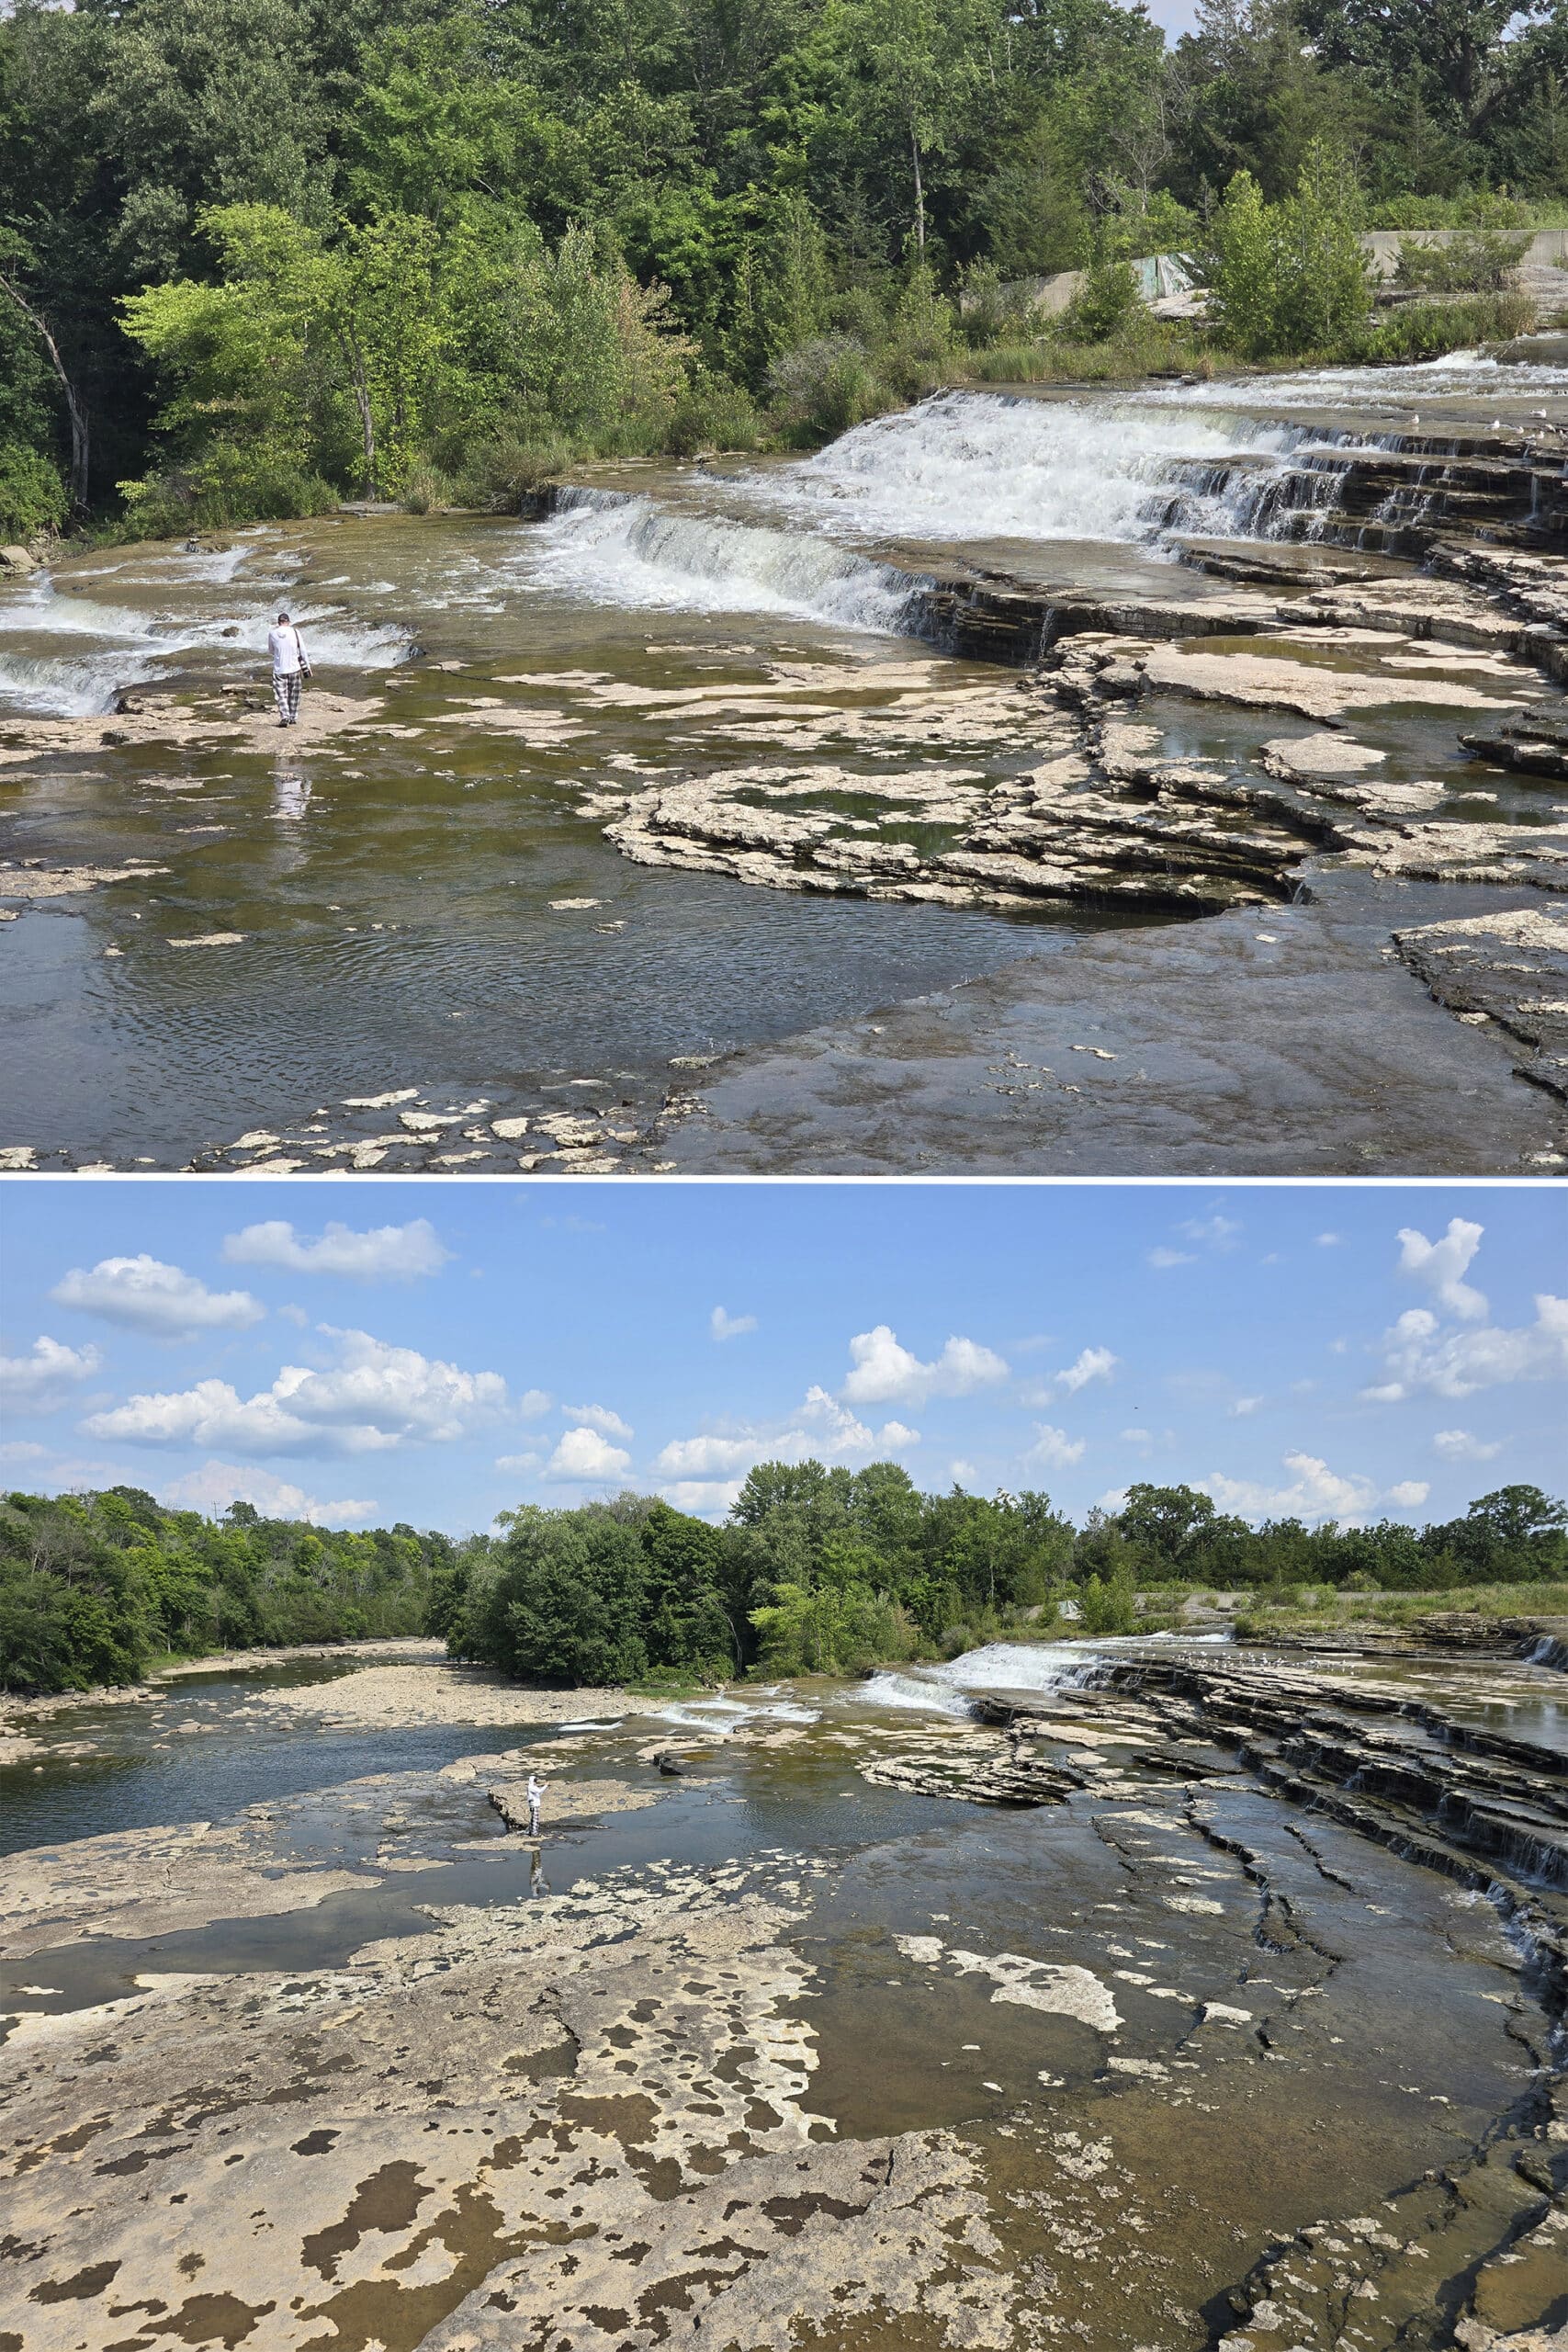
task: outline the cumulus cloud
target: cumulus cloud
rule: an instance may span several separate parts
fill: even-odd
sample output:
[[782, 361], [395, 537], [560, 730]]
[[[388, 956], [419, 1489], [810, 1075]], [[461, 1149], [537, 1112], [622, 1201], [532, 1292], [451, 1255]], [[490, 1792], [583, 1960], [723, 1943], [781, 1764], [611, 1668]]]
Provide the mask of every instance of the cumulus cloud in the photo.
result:
[[715, 1341], [720, 1342], [752, 1332], [758, 1329], [758, 1318], [752, 1315], [730, 1316], [722, 1306], [716, 1306], [712, 1311], [710, 1318], [710, 1332]]
[[1339, 1246], [1343, 1237], [1336, 1231], [1325, 1231], [1315, 1236], [1315, 1244], [1320, 1247], [1328, 1248]]
[[211, 1377], [184, 1391], [138, 1394], [120, 1406], [91, 1417], [83, 1426], [94, 1436], [143, 1445], [191, 1445], [258, 1456], [360, 1453], [391, 1450], [404, 1444], [453, 1441], [505, 1411], [506, 1382], [494, 1372], [472, 1373], [355, 1330], [322, 1329], [338, 1345], [338, 1361], [324, 1370], [285, 1364], [269, 1388], [243, 1400], [231, 1384]]
[[610, 1443], [598, 1429], [582, 1424], [566, 1432], [557, 1445], [546, 1468], [545, 1476], [554, 1480], [593, 1482], [621, 1477], [630, 1467], [630, 1453]]
[[500, 1471], [511, 1473], [525, 1473], [534, 1471], [539, 1468], [545, 1458], [542, 1453], [531, 1450], [521, 1453], [504, 1455], [496, 1459], [494, 1466]]
[[563, 1418], [575, 1424], [591, 1428], [606, 1436], [629, 1440], [634, 1434], [632, 1428], [618, 1415], [609, 1408], [595, 1404], [579, 1408], [563, 1408]]
[[903, 1403], [917, 1407], [931, 1396], [962, 1396], [1008, 1377], [1009, 1366], [999, 1355], [966, 1337], [950, 1336], [938, 1358], [926, 1363], [899, 1343], [892, 1328], [881, 1324], [850, 1340], [852, 1368], [840, 1393], [847, 1404]]
[[1272, 1486], [1260, 1482], [1235, 1480], [1217, 1473], [1196, 1482], [1222, 1510], [1247, 1519], [1291, 1517], [1312, 1521], [1332, 1518], [1343, 1521], [1362, 1521], [1377, 1509], [1416, 1509], [1425, 1501], [1430, 1489], [1425, 1481], [1401, 1481], [1383, 1489], [1370, 1476], [1340, 1475], [1331, 1471], [1324, 1459], [1298, 1452], [1282, 1456], [1284, 1469], [1292, 1474], [1289, 1481]]
[[1454, 1429], [1436, 1432], [1432, 1440], [1433, 1447], [1444, 1459], [1458, 1462], [1484, 1462], [1494, 1458], [1504, 1450], [1503, 1441], [1483, 1442], [1466, 1430]]
[[198, 1510], [211, 1517], [220, 1516], [234, 1500], [247, 1501], [266, 1517], [305, 1521], [312, 1525], [347, 1525], [373, 1519], [379, 1506], [373, 1500], [317, 1500], [299, 1487], [268, 1471], [253, 1466], [245, 1468], [214, 1460], [166, 1484], [162, 1490], [163, 1500], [180, 1508]]
[[1440, 1305], [1461, 1320], [1478, 1320], [1487, 1316], [1488, 1305], [1485, 1295], [1461, 1280], [1479, 1249], [1484, 1227], [1477, 1223], [1456, 1216], [1450, 1221], [1446, 1233], [1434, 1243], [1416, 1228], [1402, 1228], [1396, 1236], [1401, 1245], [1400, 1272], [1424, 1283], [1434, 1292]]
[[105, 1258], [90, 1270], [72, 1269], [50, 1294], [54, 1302], [156, 1337], [180, 1339], [212, 1330], [246, 1329], [264, 1317], [265, 1307], [246, 1291], [213, 1292], [197, 1277], [142, 1252], [139, 1256]]
[[1395, 1402], [1422, 1390], [1457, 1400], [1483, 1388], [1521, 1381], [1568, 1377], [1568, 1299], [1542, 1293], [1535, 1297], [1536, 1319], [1532, 1324], [1515, 1328], [1492, 1327], [1444, 1331], [1438, 1317], [1427, 1308], [1407, 1309], [1382, 1338], [1385, 1380], [1361, 1393], [1371, 1402]]
[[540, 1419], [552, 1410], [554, 1400], [549, 1392], [531, 1387], [517, 1401], [515, 1408], [520, 1418], [526, 1419]]
[[1193, 1253], [1160, 1245], [1147, 1252], [1147, 1262], [1156, 1269], [1165, 1270], [1177, 1266], [1196, 1262]]
[[700, 1480], [742, 1475], [761, 1461], [849, 1460], [901, 1453], [921, 1442], [919, 1431], [894, 1419], [874, 1430], [818, 1385], [812, 1386], [795, 1416], [786, 1424], [745, 1424], [669, 1442], [657, 1456], [656, 1467], [671, 1478]]
[[1071, 1439], [1065, 1430], [1047, 1424], [1036, 1424], [1036, 1441], [1021, 1457], [1026, 1464], [1055, 1468], [1071, 1466], [1082, 1459], [1088, 1442], [1083, 1438]]
[[1072, 1364], [1058, 1371], [1055, 1377], [1060, 1386], [1076, 1394], [1092, 1382], [1111, 1379], [1120, 1361], [1107, 1347], [1096, 1347], [1084, 1349]]
[[221, 1253], [226, 1262], [276, 1267], [298, 1272], [333, 1275], [366, 1282], [405, 1281], [437, 1272], [452, 1257], [427, 1219], [357, 1231], [340, 1222], [328, 1222], [321, 1235], [313, 1239], [298, 1233], [290, 1221], [276, 1220], [254, 1224], [225, 1238]]
[[67, 1404], [73, 1389], [98, 1371], [103, 1361], [97, 1349], [90, 1345], [77, 1351], [45, 1335], [39, 1335], [27, 1355], [0, 1358], [0, 1399], [16, 1412], [50, 1413]]
[[743, 1481], [739, 1479], [723, 1481], [677, 1480], [659, 1490], [674, 1508], [698, 1517], [716, 1519], [726, 1516], [739, 1498]]
[[28, 1441], [10, 1441], [0, 1444], [0, 1464], [12, 1464], [41, 1460], [47, 1456], [49, 1449], [42, 1444]]

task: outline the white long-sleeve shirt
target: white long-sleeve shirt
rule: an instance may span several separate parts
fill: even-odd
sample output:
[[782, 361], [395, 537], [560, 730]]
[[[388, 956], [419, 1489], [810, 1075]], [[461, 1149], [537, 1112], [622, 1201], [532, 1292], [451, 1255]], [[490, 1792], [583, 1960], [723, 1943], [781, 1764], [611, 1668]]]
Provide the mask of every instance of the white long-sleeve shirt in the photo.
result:
[[269, 632], [268, 646], [274, 675], [288, 675], [299, 672], [304, 665], [304, 650], [298, 628], [290, 624], [286, 626], [276, 626]]

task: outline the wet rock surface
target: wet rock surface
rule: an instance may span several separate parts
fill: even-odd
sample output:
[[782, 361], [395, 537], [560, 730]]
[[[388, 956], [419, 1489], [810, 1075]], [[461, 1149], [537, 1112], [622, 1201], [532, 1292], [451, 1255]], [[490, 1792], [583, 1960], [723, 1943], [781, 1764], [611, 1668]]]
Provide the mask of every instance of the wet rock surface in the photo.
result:
[[[1438, 1665], [1421, 1688], [1125, 1645], [1091, 1686], [982, 1693], [983, 1719], [884, 1710], [874, 1690], [818, 1685], [686, 1709], [660, 1742], [643, 1722], [541, 1729], [525, 1747], [321, 1788], [211, 1826], [251, 1856], [254, 1891], [321, 1883], [350, 1862], [360, 1891], [297, 1901], [267, 1930], [295, 1941], [265, 1958], [237, 1943], [220, 1873], [207, 1930], [142, 1938], [158, 1831], [135, 1867], [88, 1840], [17, 1860], [55, 1886], [55, 1944], [40, 1915], [8, 1951], [0, 2079], [7, 2219], [0, 2324], [21, 2352], [151, 2352], [191, 2341], [303, 2352], [586, 2352], [671, 2345], [891, 2352], [892, 2346], [1251, 2352], [1547, 2343], [1559, 2322], [1568, 2132], [1556, 2030], [1563, 1996], [1565, 1762], [1524, 1737], [1537, 1668], [1515, 1668], [1516, 1733], [1450, 1716]], [[493, 1795], [525, 1762], [561, 1794], [540, 1849], [502, 1830]], [[660, 1775], [672, 1741], [689, 1777]]]

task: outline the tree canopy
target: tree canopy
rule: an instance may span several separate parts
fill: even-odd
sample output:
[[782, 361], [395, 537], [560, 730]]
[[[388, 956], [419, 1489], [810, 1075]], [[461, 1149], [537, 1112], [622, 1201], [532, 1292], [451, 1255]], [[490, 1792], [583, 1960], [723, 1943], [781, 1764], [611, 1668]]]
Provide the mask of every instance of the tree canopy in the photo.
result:
[[505, 492], [553, 450], [742, 444], [761, 400], [818, 433], [919, 385], [931, 358], [936, 301], [1021, 275], [1203, 243], [1223, 202], [1294, 280], [1272, 317], [1245, 316], [1239, 348], [1311, 349], [1350, 330], [1359, 297], [1342, 236], [1360, 217], [1446, 224], [1524, 198], [1568, 196], [1568, 6], [1551, 0], [1205, 0], [1196, 29], [1169, 47], [1140, 6], [1098, 0], [641, 0], [541, 8], [519, 0], [20, 0], [0, 22], [0, 523], [36, 529], [139, 481], [143, 527], [292, 510], [351, 491], [401, 495], [429, 469]]

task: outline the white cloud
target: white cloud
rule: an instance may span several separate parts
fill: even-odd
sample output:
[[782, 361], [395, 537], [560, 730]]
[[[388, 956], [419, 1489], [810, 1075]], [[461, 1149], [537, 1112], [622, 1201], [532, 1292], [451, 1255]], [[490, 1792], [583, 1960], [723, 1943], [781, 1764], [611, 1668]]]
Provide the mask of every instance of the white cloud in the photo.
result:
[[1147, 1251], [1147, 1261], [1152, 1267], [1162, 1270], [1196, 1262], [1193, 1253], [1161, 1246]]
[[1446, 1460], [1476, 1462], [1490, 1461], [1504, 1450], [1504, 1441], [1484, 1442], [1465, 1430], [1455, 1429], [1436, 1432], [1432, 1441], [1434, 1450]]
[[1237, 1418], [1247, 1417], [1254, 1413], [1266, 1400], [1260, 1396], [1246, 1396], [1235, 1398], [1230, 1408], [1231, 1416]]
[[1059, 1370], [1055, 1377], [1060, 1385], [1072, 1393], [1077, 1392], [1092, 1382], [1099, 1380], [1110, 1380], [1120, 1361], [1107, 1347], [1086, 1348], [1071, 1365]]
[[197, 1510], [212, 1517], [220, 1516], [234, 1499], [247, 1501], [267, 1517], [305, 1521], [313, 1525], [345, 1525], [375, 1518], [379, 1506], [373, 1500], [345, 1499], [321, 1502], [273, 1473], [254, 1466], [243, 1468], [214, 1460], [164, 1485], [161, 1498], [179, 1508]]
[[564, 1418], [576, 1424], [591, 1428], [607, 1437], [616, 1437], [628, 1440], [635, 1434], [632, 1428], [618, 1415], [609, 1408], [596, 1404], [579, 1408], [563, 1408]]
[[519, 1417], [525, 1419], [541, 1419], [553, 1409], [554, 1399], [548, 1392], [531, 1387], [517, 1401], [516, 1409]]
[[0, 1357], [0, 1399], [18, 1412], [45, 1413], [59, 1409], [68, 1401], [72, 1389], [98, 1371], [103, 1362], [98, 1349], [90, 1345], [77, 1351], [45, 1335], [39, 1335], [26, 1356]]
[[1224, 1510], [1248, 1519], [1292, 1517], [1311, 1521], [1331, 1518], [1360, 1521], [1380, 1508], [1415, 1509], [1425, 1501], [1429, 1489], [1424, 1482], [1404, 1481], [1382, 1490], [1371, 1477], [1335, 1474], [1324, 1459], [1298, 1452], [1282, 1456], [1284, 1469], [1293, 1474], [1289, 1481], [1276, 1486], [1231, 1479], [1218, 1473], [1196, 1482]]
[[1046, 1424], [1036, 1424], [1036, 1441], [1021, 1457], [1026, 1464], [1048, 1467], [1068, 1467], [1082, 1460], [1088, 1442], [1081, 1438], [1070, 1439], [1065, 1430]]
[[276, 1220], [252, 1225], [224, 1239], [221, 1254], [227, 1262], [276, 1267], [299, 1272], [335, 1275], [366, 1282], [409, 1280], [436, 1272], [452, 1257], [427, 1219], [356, 1232], [340, 1222], [329, 1222], [319, 1238], [307, 1239], [288, 1221]]
[[1338, 1232], [1325, 1231], [1315, 1236], [1316, 1246], [1325, 1248], [1337, 1247], [1341, 1244], [1342, 1237]]
[[536, 1450], [517, 1454], [509, 1454], [497, 1458], [494, 1465], [499, 1471], [524, 1473], [537, 1470], [546, 1457]]
[[677, 1481], [661, 1488], [660, 1493], [675, 1509], [701, 1517], [714, 1519], [725, 1517], [739, 1498], [743, 1481], [736, 1479], [726, 1481]]
[[1216, 1214], [1206, 1219], [1188, 1219], [1180, 1223], [1176, 1229], [1188, 1238], [1218, 1250], [1233, 1248], [1243, 1228], [1241, 1222]]
[[213, 1293], [197, 1277], [143, 1253], [134, 1257], [107, 1258], [90, 1270], [72, 1269], [50, 1294], [54, 1302], [154, 1336], [175, 1339], [215, 1329], [243, 1329], [263, 1318], [266, 1309], [246, 1291]]
[[1461, 1280], [1476, 1253], [1484, 1231], [1480, 1224], [1456, 1216], [1450, 1220], [1443, 1237], [1434, 1243], [1416, 1228], [1401, 1228], [1397, 1236], [1401, 1245], [1400, 1271], [1428, 1285], [1443, 1306], [1462, 1320], [1479, 1320], [1488, 1313], [1486, 1296]]
[[1134, 1427], [1122, 1430], [1118, 1434], [1120, 1441], [1126, 1443], [1142, 1446], [1153, 1443], [1152, 1433], [1143, 1428]]
[[932, 1396], [953, 1396], [967, 1395], [1007, 1377], [1009, 1367], [999, 1355], [968, 1338], [950, 1336], [938, 1358], [926, 1363], [900, 1344], [890, 1326], [880, 1325], [850, 1340], [852, 1369], [843, 1385], [842, 1396], [849, 1404], [901, 1403], [918, 1406]]
[[10, 1441], [0, 1445], [0, 1464], [10, 1464], [26, 1463], [46, 1458], [49, 1449], [42, 1444], [27, 1441]]
[[322, 1329], [338, 1343], [338, 1363], [323, 1371], [286, 1364], [269, 1388], [243, 1400], [230, 1383], [210, 1377], [182, 1392], [138, 1394], [118, 1408], [90, 1417], [83, 1426], [93, 1436], [147, 1445], [191, 1445], [254, 1455], [355, 1454], [459, 1438], [506, 1409], [506, 1382], [494, 1372], [472, 1373], [354, 1330]]
[[745, 1472], [764, 1460], [794, 1462], [814, 1457], [829, 1461], [897, 1453], [920, 1443], [919, 1432], [893, 1419], [875, 1430], [816, 1385], [787, 1425], [743, 1425], [669, 1442], [657, 1456], [656, 1467], [670, 1477], [699, 1480]]
[[548, 1462], [545, 1475], [550, 1479], [592, 1482], [620, 1477], [630, 1468], [631, 1456], [625, 1451], [611, 1444], [598, 1430], [585, 1425], [573, 1428], [562, 1436]]
[[1568, 1377], [1568, 1298], [1538, 1294], [1534, 1324], [1512, 1329], [1492, 1327], [1443, 1332], [1438, 1317], [1427, 1308], [1408, 1309], [1383, 1337], [1384, 1367], [1389, 1378], [1361, 1393], [1371, 1402], [1394, 1402], [1423, 1389], [1456, 1400], [1483, 1388], [1527, 1380]]
[[716, 1306], [710, 1317], [710, 1331], [715, 1341], [720, 1342], [752, 1332], [758, 1329], [758, 1317], [749, 1315], [731, 1317], [722, 1306]]
[[955, 1459], [949, 1464], [949, 1475], [954, 1483], [961, 1485], [977, 1476], [976, 1465], [964, 1459]]

